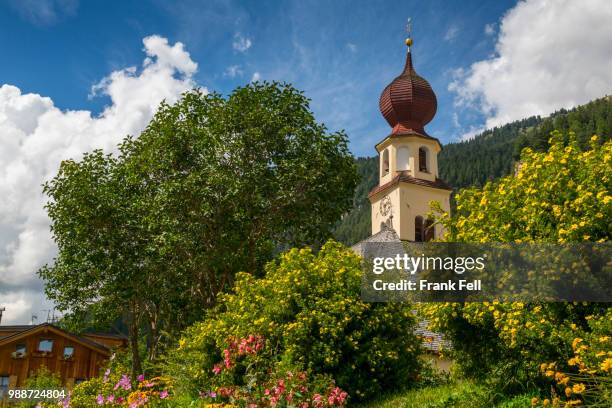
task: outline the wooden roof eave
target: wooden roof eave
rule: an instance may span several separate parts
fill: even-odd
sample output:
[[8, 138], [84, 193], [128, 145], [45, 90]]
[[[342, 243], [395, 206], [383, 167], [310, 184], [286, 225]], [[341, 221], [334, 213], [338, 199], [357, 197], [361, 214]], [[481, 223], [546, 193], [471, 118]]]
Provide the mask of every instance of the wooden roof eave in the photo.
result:
[[111, 351], [106, 347], [100, 344], [84, 339], [51, 325], [44, 324], [42, 325], [35, 326], [31, 329], [20, 332], [4, 338], [0, 339], [0, 346], [3, 346], [41, 332], [45, 333], [52, 332], [58, 335], [69, 339], [76, 343], [105, 355], [106, 357], [110, 357]]

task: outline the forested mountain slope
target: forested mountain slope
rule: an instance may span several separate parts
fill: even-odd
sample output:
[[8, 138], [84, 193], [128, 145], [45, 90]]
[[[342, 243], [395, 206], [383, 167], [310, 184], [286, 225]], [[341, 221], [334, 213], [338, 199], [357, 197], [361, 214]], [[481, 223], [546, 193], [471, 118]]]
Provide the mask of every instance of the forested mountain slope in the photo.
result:
[[[511, 173], [523, 147], [530, 147], [538, 151], [547, 150], [549, 135], [552, 130], [559, 130], [565, 133], [574, 132], [583, 148], [587, 148], [589, 138], [594, 134], [600, 135], [602, 141], [608, 140], [612, 131], [612, 97], [608, 96], [569, 110], [560, 110], [547, 117], [534, 116], [485, 131], [472, 139], [466, 141], [445, 145], [438, 158], [440, 177], [456, 189], [472, 186], [481, 186], [488, 181]], [[378, 182], [378, 157], [356, 158], [359, 175], [361, 180], [355, 192], [353, 209], [342, 218], [334, 232], [335, 239], [348, 244], [354, 244], [370, 235], [371, 211], [370, 204], [367, 197], [368, 193]]]

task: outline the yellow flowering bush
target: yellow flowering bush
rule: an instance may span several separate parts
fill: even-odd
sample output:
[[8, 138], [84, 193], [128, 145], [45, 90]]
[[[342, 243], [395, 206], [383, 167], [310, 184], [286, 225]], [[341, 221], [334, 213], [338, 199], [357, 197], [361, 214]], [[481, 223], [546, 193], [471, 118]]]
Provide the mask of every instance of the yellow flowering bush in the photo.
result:
[[543, 242], [608, 241], [612, 216], [612, 141], [599, 144], [597, 135], [591, 138], [591, 150], [581, 151], [573, 134], [566, 138], [558, 132], [553, 132], [550, 142], [550, 150], [545, 153], [524, 149], [515, 175], [504, 177], [494, 182], [489, 182], [481, 189], [471, 188], [460, 191], [456, 196], [456, 213], [452, 216], [441, 212], [438, 218], [447, 228], [448, 233], [444, 240], [460, 242]]
[[[261, 358], [267, 361], [269, 371], [284, 371], [279, 366], [312, 374], [331, 376], [339, 387], [347, 391], [352, 400], [365, 399], [382, 391], [404, 387], [415, 377], [419, 366], [418, 356], [420, 345], [414, 334], [415, 319], [408, 304], [365, 303], [361, 301], [361, 259], [351, 250], [330, 240], [317, 254], [309, 249], [292, 249], [268, 264], [264, 278], [258, 278], [246, 273], [238, 274], [233, 293], [221, 295], [219, 306], [209, 314], [207, 319], [187, 330], [177, 347], [168, 357], [168, 370], [176, 380], [175, 386], [192, 395], [210, 391], [214, 386], [219, 356], [227, 346], [227, 338], [243, 338], [255, 334], [265, 339], [266, 345], [261, 352]], [[249, 370], [237, 368], [232, 370], [233, 384], [241, 385], [250, 380], [243, 375]]]
[[[603, 388], [596, 385], [594, 381], [576, 381], [556, 374], [574, 370], [576, 375], [609, 376], [610, 362], [606, 360], [612, 351], [608, 339], [612, 334], [610, 307], [605, 304], [571, 303], [519, 303], [484, 302], [480, 303], [442, 303], [422, 305], [421, 311], [431, 322], [431, 328], [445, 333], [453, 343], [456, 360], [466, 374], [487, 379], [497, 390], [506, 393], [519, 392], [530, 386], [538, 386], [548, 391], [551, 379], [556, 386], [563, 386], [557, 399], [547, 399], [547, 404], [579, 404], [590, 394], [593, 400], [610, 396], [610, 382], [604, 382]], [[609, 241], [612, 215], [611, 171], [612, 167], [612, 141], [600, 144], [597, 136], [591, 137], [591, 150], [581, 151], [573, 134], [566, 137], [553, 131], [549, 152], [523, 151], [516, 174], [485, 185], [482, 190], [468, 189], [457, 193], [457, 212], [452, 216], [438, 210], [438, 218], [448, 232], [445, 240], [463, 242], [544, 242]], [[542, 363], [548, 364], [542, 373]]]

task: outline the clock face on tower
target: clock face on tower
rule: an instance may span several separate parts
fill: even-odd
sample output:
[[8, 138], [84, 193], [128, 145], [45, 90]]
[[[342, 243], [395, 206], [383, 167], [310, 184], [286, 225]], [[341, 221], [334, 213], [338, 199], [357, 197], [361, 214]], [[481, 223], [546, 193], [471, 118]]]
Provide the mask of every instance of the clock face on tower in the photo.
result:
[[392, 205], [389, 196], [385, 196], [381, 199], [380, 204], [380, 212], [382, 216], [387, 216], [391, 214], [392, 210]]

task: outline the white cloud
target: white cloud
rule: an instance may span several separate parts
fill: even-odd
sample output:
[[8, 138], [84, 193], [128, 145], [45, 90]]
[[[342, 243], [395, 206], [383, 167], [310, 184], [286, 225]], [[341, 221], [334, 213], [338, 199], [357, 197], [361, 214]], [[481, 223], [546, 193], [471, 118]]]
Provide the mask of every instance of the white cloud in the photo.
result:
[[251, 79], [251, 82], [256, 82], [261, 80], [261, 74], [258, 72], [254, 72]]
[[444, 37], [444, 40], [450, 42], [454, 40], [457, 36], [459, 32], [459, 29], [457, 25], [453, 24], [451, 24], [447, 30]]
[[60, 161], [69, 158], [81, 159], [82, 153], [99, 147], [109, 152], [115, 151], [117, 145], [127, 134], [136, 135], [146, 126], [162, 99], [172, 102], [177, 100], [182, 92], [195, 86], [192, 76], [197, 71], [197, 64], [193, 62], [181, 43], [169, 45], [167, 39], [151, 35], [143, 40], [146, 57], [141, 68], [131, 67], [114, 72], [92, 87], [92, 94], [104, 94], [110, 98], [110, 103], [98, 117], [85, 110], [62, 111], [56, 107], [50, 98], [31, 93], [23, 94], [18, 87], [6, 84], [0, 86], [0, 204], [0, 305], [7, 306], [2, 323], [29, 322], [31, 313], [37, 313], [48, 304], [42, 293], [42, 285], [35, 273], [39, 267], [51, 260], [57, 251], [49, 232], [49, 222], [43, 207], [45, 200], [41, 190], [41, 184], [55, 175]]
[[228, 67], [227, 67], [225, 71], [224, 70], [224, 75], [228, 77], [233, 78], [237, 76], [242, 76], [243, 72], [239, 65], [233, 65]]
[[487, 36], [491, 36], [495, 34], [495, 32], [496, 28], [494, 23], [490, 23], [485, 25], [484, 32]]
[[358, 48], [356, 44], [350, 42], [346, 44], [347, 48], [353, 53], [357, 52]]
[[468, 70], [458, 71], [459, 76], [449, 85], [449, 89], [457, 94], [456, 102], [460, 106], [477, 109], [485, 115], [487, 128], [533, 115], [545, 115], [561, 108], [569, 108], [612, 92], [612, 54], [609, 49], [612, 42], [612, 6], [608, 0], [585, 0], [580, 2], [568, 0], [549, 1], [543, 0], [530, 0], [520, 2], [503, 17], [497, 39], [495, 56], [475, 63]]
[[241, 33], [236, 33], [234, 36], [234, 40], [232, 44], [234, 50], [235, 50], [239, 52], [246, 52], [252, 45], [252, 41], [248, 37], [244, 37]]

